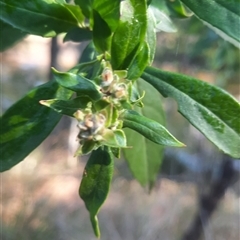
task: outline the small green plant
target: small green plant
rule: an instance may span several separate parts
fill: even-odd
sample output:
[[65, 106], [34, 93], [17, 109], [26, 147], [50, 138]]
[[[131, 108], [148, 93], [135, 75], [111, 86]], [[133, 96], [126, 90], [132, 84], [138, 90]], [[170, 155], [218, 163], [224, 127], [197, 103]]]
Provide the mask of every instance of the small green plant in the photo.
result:
[[163, 155], [163, 147], [184, 147], [185, 145], [176, 139], [164, 126], [164, 114], [160, 95], [175, 99], [181, 114], [223, 152], [235, 158], [240, 158], [240, 132], [239, 117], [240, 107], [238, 102], [224, 90], [188, 76], [165, 71], [151, 67], [155, 55], [156, 39], [156, 31], [176, 32], [176, 28], [169, 17], [186, 18], [194, 14], [227, 40], [239, 47], [240, 41], [239, 23], [240, 19], [239, 13], [240, 5], [239, 0], [204, 0], [200, 1], [190, 0], [83, 0], [76, 0], [71, 5], [64, 0], [0, 0], [1, 42], [0, 46], [2, 51], [8, 48], [28, 34], [33, 34], [45, 37], [53, 37], [61, 33], [66, 33], [64, 40], [78, 42], [89, 40], [89, 44], [83, 52], [79, 63], [67, 72], [60, 72], [53, 68], [53, 80], [35, 88], [6, 111], [0, 120], [1, 132], [0, 161], [1, 172], [9, 169], [20, 162], [48, 136], [63, 114], [75, 118], [77, 124], [76, 135], [80, 144], [74, 155], [91, 154], [84, 171], [79, 192], [90, 214], [90, 218], [96, 237], [100, 236], [97, 215], [108, 194], [114, 167], [114, 157], [118, 158], [123, 154], [133, 174], [140, 184], [152, 188], [156, 179]]

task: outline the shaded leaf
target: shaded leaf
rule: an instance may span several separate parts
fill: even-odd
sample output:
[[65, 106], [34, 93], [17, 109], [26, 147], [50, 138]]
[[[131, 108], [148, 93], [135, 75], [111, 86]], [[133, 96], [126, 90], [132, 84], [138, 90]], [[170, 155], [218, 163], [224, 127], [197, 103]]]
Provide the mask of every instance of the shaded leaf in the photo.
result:
[[115, 31], [118, 25], [120, 16], [120, 1], [118, 0], [95, 0], [93, 3], [93, 9], [97, 11], [100, 15], [101, 17], [107, 24], [110, 28], [112, 33], [114, 31]]
[[91, 99], [87, 97], [79, 97], [69, 100], [61, 100], [57, 99], [43, 100], [40, 101], [41, 104], [51, 108], [52, 109], [59, 113], [67, 115], [73, 117], [73, 115], [77, 110], [86, 108], [88, 103], [91, 102]]
[[73, 28], [69, 31], [68, 32], [65, 36], [64, 38], [64, 42], [69, 41], [78, 42], [91, 40], [92, 38], [92, 31], [88, 30], [90, 29], [84, 28], [74, 27], [76, 28]]
[[[100, 99], [100, 100], [94, 103], [94, 109], [97, 111], [103, 110], [105, 108], [109, 106], [109, 102], [103, 99]], [[112, 119], [109, 119], [109, 122], [112, 122]]]
[[40, 99], [56, 97], [60, 99], [69, 99], [73, 92], [60, 87], [56, 82], [52, 81], [37, 87], [30, 91], [27, 95], [10, 107], [0, 119], [1, 132], [0, 137], [0, 154], [1, 152], [0, 164], [1, 172], [9, 169], [20, 162], [42, 142], [50, 133], [60, 119], [61, 115], [46, 107], [39, 104]]
[[104, 149], [100, 148], [92, 152], [90, 157], [85, 168], [79, 191], [80, 196], [83, 200], [90, 214], [90, 219], [96, 236], [100, 238], [100, 233], [97, 216], [100, 208], [104, 202], [107, 196], [109, 191], [113, 173], [113, 158], [112, 154], [109, 149], [105, 147]]
[[[69, 72], [75, 74], [77, 74], [84, 77], [88, 79], [95, 79], [100, 73], [102, 69], [101, 62], [97, 59], [94, 60], [90, 62], [84, 62], [77, 65], [68, 71]], [[87, 57], [89, 56], [85, 55], [86, 58], [89, 58]]]
[[110, 148], [114, 156], [114, 157], [119, 158], [120, 158], [120, 148]]
[[219, 88], [208, 84], [208, 83], [186, 76], [169, 72], [162, 71], [158, 69], [150, 67], [147, 67], [142, 77], [145, 80], [156, 88], [163, 96], [168, 97], [168, 96], [174, 98], [178, 104], [179, 112], [194, 126], [201, 132], [222, 151], [236, 158], [240, 158], [240, 127], [239, 123], [240, 111], [240, 105], [230, 94]]
[[0, 51], [3, 51], [7, 49], [21, 40], [28, 35], [27, 34], [27, 33], [13, 27], [9, 24], [5, 23], [4, 21], [0, 20], [0, 27], [1, 31], [0, 42]]
[[[83, 145], [81, 149], [80, 155], [81, 154], [87, 154], [91, 153], [91, 152], [94, 148], [96, 144], [95, 141], [91, 140], [87, 141], [83, 144]], [[79, 155], [78, 153], [77, 155]], [[76, 157], [76, 154], [75, 155]]]
[[101, 60], [98, 59], [96, 50], [92, 41], [86, 46], [86, 47], [83, 51], [79, 60], [80, 64], [77, 65], [68, 72], [70, 72], [75, 74], [79, 74], [83, 76], [88, 79], [94, 79], [99, 75], [102, 70]]
[[83, 51], [80, 59], [79, 62], [82, 63], [86, 62], [90, 62], [96, 59], [97, 54], [96, 50], [92, 41], [91, 41], [86, 47]]
[[109, 50], [110, 49], [111, 39], [111, 30], [106, 22], [97, 11], [93, 10], [93, 17], [94, 21], [93, 28], [93, 41], [96, 48], [100, 53], [103, 53]]
[[197, 1], [193, 0], [181, 0], [194, 14], [211, 28], [216, 31], [216, 33], [239, 48], [240, 48], [240, 33], [239, 29], [240, 17], [240, 1], [238, 0], [208, 0]]
[[36, 0], [32, 0], [31, 2], [23, 0], [0, 0], [0, 9], [1, 7], [0, 15], [0, 19], [4, 21], [12, 26], [28, 33], [42, 36], [47, 37], [53, 37], [59, 33], [66, 32], [72, 28], [78, 26], [79, 26], [83, 23], [78, 21], [72, 10], [80, 7], [76, 6], [72, 6], [71, 9], [66, 5], [60, 4], [53, 0], [46, 0], [42, 1]]
[[55, 79], [60, 85], [77, 93], [82, 96], [87, 96], [92, 99], [94, 100], [98, 100], [101, 98], [101, 94], [98, 89], [98, 86], [93, 82], [79, 75], [73, 73], [67, 72], [58, 72], [57, 70], [53, 69], [53, 75]]
[[[151, 190], [154, 184], [160, 169], [162, 163], [163, 153], [164, 148], [154, 143], [146, 138], [140, 134], [130, 129], [123, 129], [126, 134], [128, 147], [133, 147], [128, 149], [123, 149], [124, 156], [128, 163], [130, 169], [134, 177], [139, 181], [142, 186], [147, 186]], [[141, 79], [136, 82], [139, 92], [144, 91], [146, 92], [146, 96], [143, 100], [144, 106], [143, 108], [136, 108], [137, 111], [146, 117], [156, 121], [163, 125], [165, 125], [164, 111], [162, 107], [160, 95], [157, 90], [152, 87], [152, 86]]]
[[119, 129], [115, 130], [115, 131], [107, 129], [105, 129], [103, 135], [103, 140], [100, 142], [103, 144], [110, 147], [117, 148], [122, 148], [126, 147], [126, 137], [123, 131]]

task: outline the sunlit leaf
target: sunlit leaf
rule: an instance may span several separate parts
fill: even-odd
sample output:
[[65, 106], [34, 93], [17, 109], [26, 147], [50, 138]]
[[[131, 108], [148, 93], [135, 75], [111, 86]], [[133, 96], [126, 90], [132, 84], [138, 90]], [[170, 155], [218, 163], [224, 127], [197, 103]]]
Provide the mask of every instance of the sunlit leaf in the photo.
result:
[[40, 35], [46, 37], [52, 37], [59, 33], [66, 32], [72, 28], [84, 24], [81, 22], [79, 22], [79, 17], [76, 16], [77, 12], [80, 14], [80, 10], [78, 6], [69, 6], [62, 4], [58, 3], [53, 0], [34, 0], [30, 1], [22, 0], [0, 0], [0, 19], [13, 26], [14, 27], [31, 34]]
[[170, 16], [176, 17], [179, 18], [187, 18], [193, 15], [193, 13], [182, 4], [180, 0], [168, 1], [170, 0], [165, 0], [166, 2], [166, 4], [170, 12]]
[[236, 158], [240, 158], [240, 127], [239, 123], [240, 111], [240, 105], [230, 94], [219, 88], [202, 81], [186, 76], [169, 72], [162, 71], [159, 69], [147, 67], [142, 76], [142, 78], [155, 87], [163, 96], [175, 98], [178, 104], [179, 112], [194, 126], [201, 132], [222, 151]]
[[147, 42], [143, 42], [141, 47], [139, 49], [135, 56], [134, 56], [132, 61], [130, 64], [128, 72], [127, 78], [131, 80], [135, 80], [139, 78], [148, 64], [149, 64], [150, 53], [150, 49], [148, 44]]
[[75, 4], [79, 5], [82, 10], [83, 14], [88, 18], [90, 18], [91, 14], [92, 6], [92, 4], [94, 0], [74, 0]]
[[155, 55], [156, 45], [156, 34], [155, 27], [156, 29], [156, 24], [153, 13], [152, 12], [150, 8], [148, 8], [147, 13], [147, 29], [146, 33], [145, 40], [149, 47], [149, 56], [148, 65], [151, 65], [153, 61]]
[[134, 130], [141, 134], [148, 139], [155, 143], [159, 144], [159, 145], [175, 147], [181, 147], [185, 146], [184, 144], [178, 141], [175, 137], [170, 134], [166, 128], [159, 123], [141, 115], [134, 111], [125, 111], [122, 117], [123, 121], [123, 126]]
[[111, 52], [113, 69], [126, 69], [131, 62], [133, 57], [136, 55], [140, 45], [141, 45], [144, 40], [146, 31], [147, 24], [146, 7], [146, 2], [143, 0], [126, 0], [121, 2], [121, 13], [119, 25], [114, 33], [112, 41]]
[[239, 48], [240, 48], [240, 33], [239, 29], [240, 17], [240, 0], [203, 0], [199, 1], [191, 0], [181, 0], [192, 12], [208, 26], [214, 30], [218, 34], [226, 40], [230, 42]]

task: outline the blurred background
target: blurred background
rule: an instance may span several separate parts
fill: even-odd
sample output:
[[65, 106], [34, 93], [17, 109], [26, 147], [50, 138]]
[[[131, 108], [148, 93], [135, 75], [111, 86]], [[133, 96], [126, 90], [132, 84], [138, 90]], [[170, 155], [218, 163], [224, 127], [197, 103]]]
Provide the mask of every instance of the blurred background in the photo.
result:
[[[150, 194], [134, 180], [124, 160], [115, 160], [115, 173], [110, 193], [99, 215], [100, 226], [102, 233], [102, 240], [154, 240], [197, 239], [192, 232], [200, 231], [204, 240], [240, 240], [240, 204], [239, 200], [240, 188], [239, 178], [240, 168], [240, 162], [225, 156], [197, 130], [189, 124], [177, 111], [177, 103], [172, 99], [163, 99], [167, 122], [167, 127], [172, 134], [188, 146], [184, 149], [177, 149], [167, 148], [165, 154], [163, 163], [155, 186]], [[50, 136], [22, 162], [10, 170], [1, 174], [1, 240], [8, 240], [78, 240], [90, 240], [95, 239], [90, 223], [88, 214], [83, 202], [78, 195], [78, 189], [87, 157], [72, 158], [77, 146], [76, 137], [78, 133], [76, 122], [72, 122], [70, 118], [63, 117]], [[222, 39], [196, 19], [192, 18], [175, 22], [178, 28], [178, 33], [168, 33], [160, 32], [157, 37], [158, 41], [154, 65], [162, 69], [187, 74], [223, 88], [232, 94], [236, 99], [240, 100], [240, 59], [239, 50]], [[69, 42], [63, 44], [61, 36], [53, 40], [32, 36], [28, 36], [12, 48], [1, 54], [1, 114], [16, 101], [26, 94], [31, 88], [47, 81], [50, 77], [50, 66], [54, 66], [59, 70], [67, 70], [77, 63], [86, 42], [80, 44]], [[200, 223], [204, 223], [204, 228], [199, 227]]]

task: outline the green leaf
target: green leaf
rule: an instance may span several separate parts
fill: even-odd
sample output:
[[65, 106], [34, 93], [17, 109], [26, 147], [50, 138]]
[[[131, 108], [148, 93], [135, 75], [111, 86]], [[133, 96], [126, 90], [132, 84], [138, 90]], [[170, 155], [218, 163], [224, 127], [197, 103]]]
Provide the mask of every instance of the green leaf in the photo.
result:
[[146, 33], [145, 40], [148, 45], [149, 49], [149, 56], [148, 65], [151, 65], [154, 59], [156, 47], [156, 40], [155, 21], [154, 16], [150, 8], [148, 8], [147, 13], [147, 29]]
[[193, 14], [192, 12], [187, 9], [186, 8], [180, 1], [181, 0], [168, 1], [170, 0], [165, 0], [166, 2], [166, 4], [170, 12], [170, 16], [180, 18], [187, 18], [192, 16]]
[[100, 53], [105, 53], [103, 52], [109, 51], [111, 42], [111, 30], [106, 22], [97, 11], [93, 10], [93, 17], [94, 21], [93, 28], [93, 41], [96, 48]]
[[107, 24], [110, 28], [112, 33], [114, 31], [115, 31], [118, 25], [120, 16], [120, 1], [118, 0], [95, 0], [93, 3], [93, 8], [99, 13], [101, 17]]
[[[161, 166], [163, 157], [163, 152], [164, 148], [152, 142], [144, 137], [138, 133], [130, 129], [123, 129], [126, 134], [128, 147], [129, 146], [133, 148], [123, 149], [124, 156], [134, 177], [139, 181], [142, 186], [147, 186], [151, 190], [155, 182]], [[164, 125], [165, 123], [164, 111], [162, 107], [162, 101], [160, 95], [157, 90], [152, 87], [152, 86], [141, 79], [136, 82], [139, 92], [145, 91], [147, 96], [143, 99], [144, 107], [135, 109], [140, 113], [146, 117], [150, 118]]]
[[109, 129], [105, 129], [103, 135], [102, 134], [103, 140], [100, 142], [103, 144], [110, 147], [117, 148], [123, 148], [127, 147], [126, 144], [126, 137], [123, 131], [119, 129], [118, 129], [114, 131]]
[[178, 31], [177, 30], [175, 26], [172, 22], [169, 16], [169, 12], [167, 7], [165, 1], [152, 0], [148, 8], [152, 13], [155, 19], [155, 28], [158, 33], [158, 31], [171, 32], [169, 33]]
[[151, 8], [147, 8], [147, 27], [144, 41], [140, 46], [136, 54], [133, 58], [129, 66], [128, 71], [128, 79], [135, 80], [139, 78], [147, 65], [151, 65], [153, 61], [155, 55], [156, 43], [156, 30], [155, 32], [156, 26], [155, 18], [154, 16]]
[[68, 72], [70, 72], [75, 74], [79, 74], [83, 76], [88, 79], [94, 79], [101, 74], [102, 68], [101, 59], [98, 59], [96, 50], [92, 41], [86, 46], [86, 47], [83, 51], [81, 56], [79, 60], [80, 64], [77, 65]]
[[[81, 154], [88, 154], [93, 150], [94, 150], [96, 143], [95, 141], [91, 140], [87, 141], [83, 144], [83, 145], [81, 149], [80, 155]], [[79, 155], [78, 153], [77, 155]]]
[[39, 104], [40, 99], [56, 97], [60, 99], [68, 99], [72, 94], [72, 92], [61, 87], [55, 82], [51, 81], [32, 90], [24, 97], [7, 110], [4, 115], [0, 119], [0, 125], [1, 129], [0, 140], [0, 167], [1, 172], [9, 169], [20, 162], [44, 140], [50, 133], [60, 119], [61, 115]]
[[207, 25], [214, 30], [222, 37], [233, 44], [240, 49], [240, 33], [239, 29], [240, 17], [240, 0], [203, 0], [199, 1], [191, 0], [181, 0], [195, 15]]
[[239, 123], [240, 111], [240, 105], [232, 96], [223, 90], [207, 83], [187, 76], [159, 70], [155, 68], [147, 67], [142, 77], [145, 80], [156, 88], [163, 96], [174, 98], [178, 104], [179, 112], [194, 126], [201, 132], [222, 151], [236, 158], [240, 158], [240, 127]]
[[106, 121], [105, 126], [107, 127], [111, 127], [117, 120], [119, 116], [117, 109], [111, 104], [110, 104], [103, 100], [99, 101], [98, 103], [94, 105], [95, 107], [96, 108], [100, 110], [101, 106], [102, 108], [102, 109], [101, 113], [106, 117]]
[[[0, 0], [0, 19], [13, 26], [14, 27], [31, 34], [39, 35], [45, 37], [53, 37], [59, 33], [66, 32], [74, 27], [81, 26], [84, 22], [79, 22], [76, 16], [75, 17], [76, 12], [80, 13], [81, 12], [75, 9], [80, 7], [76, 6], [70, 6], [60, 4], [53, 0], [34, 0], [30, 1], [20, 0]], [[75, 11], [73, 12], [74, 7]]]
[[[105, 99], [100, 99], [100, 100], [94, 103], [94, 108], [97, 112], [98, 111], [105, 109], [103, 108], [110, 107], [109, 103], [110, 102], [105, 100]], [[112, 122], [112, 119], [110, 119], [109, 122]]]
[[82, 10], [83, 14], [88, 18], [90, 18], [92, 9], [92, 4], [94, 0], [74, 0], [75, 4], [79, 5]]
[[0, 27], [1, 31], [0, 42], [0, 50], [1, 52], [7, 49], [21, 40], [25, 37], [26, 37], [27, 33], [15, 28], [1, 20], [0, 21]]
[[79, 97], [69, 100], [61, 100], [57, 99], [43, 100], [40, 101], [41, 104], [51, 108], [52, 109], [61, 114], [64, 114], [73, 117], [73, 115], [77, 110], [86, 108], [88, 103], [91, 102], [91, 99], [87, 97]]
[[79, 191], [80, 196], [83, 200], [90, 214], [90, 219], [96, 236], [100, 238], [100, 233], [97, 216], [100, 208], [104, 202], [108, 194], [113, 174], [113, 158], [112, 154], [109, 149], [105, 147], [104, 149], [100, 148], [92, 152], [92, 153], [88, 161], [84, 171], [82, 180]]
[[64, 0], [54, 0], [58, 3], [65, 4], [67, 2]]
[[114, 156], [114, 157], [119, 158], [120, 158], [120, 148], [110, 148]]
[[81, 8], [85, 16], [89, 19], [90, 19], [90, 24], [92, 27], [92, 18], [93, 10], [97, 11], [101, 17], [107, 24], [110, 28], [112, 32], [115, 31], [115, 30], [118, 25], [118, 23], [120, 15], [120, 1], [118, 0], [75, 0], [75, 3], [78, 4]]
[[83, 26], [81, 27], [85, 26], [84, 22], [85, 18], [79, 6], [68, 4], [63, 4], [65, 8], [69, 10], [77, 20], [79, 24], [79, 26]]
[[[124, 69], [128, 68], [132, 60], [132, 58], [136, 55], [140, 45], [143, 43], [145, 36], [147, 24], [147, 19], [146, 12], [147, 12], [145, 0], [126, 0], [121, 2], [121, 13], [119, 25], [114, 33], [112, 40], [111, 52], [113, 69]], [[131, 55], [131, 57], [128, 56]]]
[[73, 73], [67, 72], [58, 72], [57, 70], [53, 69], [53, 75], [55, 79], [60, 85], [77, 93], [82, 96], [87, 96], [92, 99], [94, 100], [98, 100], [101, 98], [101, 94], [99, 90], [98, 91], [98, 87], [94, 82], [87, 79], [79, 75]]
[[[99, 77], [100, 73], [102, 70], [101, 62], [97, 59], [94, 60], [90, 62], [84, 62], [77, 65], [68, 71], [71, 73], [79, 75], [84, 77], [88, 79], [95, 79], [98, 75]], [[86, 59], [91, 56], [84, 55], [82, 59], [81, 57], [80, 63], [85, 58]], [[92, 55], [94, 55], [94, 52], [92, 52]]]
[[72, 29], [65, 35], [64, 40], [64, 42], [69, 41], [78, 42], [91, 40], [92, 38], [92, 33], [89, 29], [85, 28], [82, 28], [76, 27]]
[[133, 81], [134, 80], [138, 79], [141, 75], [146, 67], [149, 63], [149, 57], [150, 59], [149, 51], [150, 53], [149, 45], [146, 43], [148, 42], [143, 42], [142, 46], [137, 53], [130, 64], [128, 72], [127, 78]]
[[136, 131], [141, 134], [148, 139], [160, 145], [167, 146], [177, 147], [181, 147], [185, 146], [184, 144], [180, 142], [174, 137], [169, 133], [167, 129], [157, 122], [150, 119], [141, 115], [134, 111], [125, 111], [122, 117], [123, 121], [123, 126], [126, 127], [130, 128]]
[[[130, 100], [131, 104], [139, 104], [139, 106], [143, 107], [142, 99], [144, 98], [145, 94], [145, 90], [142, 90], [142, 97], [139, 92], [139, 91], [135, 85], [131, 85], [130, 91], [129, 96], [130, 94]], [[137, 82], [138, 84], [140, 80], [141, 82], [140, 78], [139, 81]], [[151, 86], [150, 84], [149, 86]]]
[[92, 61], [96, 59], [97, 54], [96, 50], [92, 41], [86, 46], [86, 47], [83, 51], [79, 62], [81, 63], [88, 62]]

